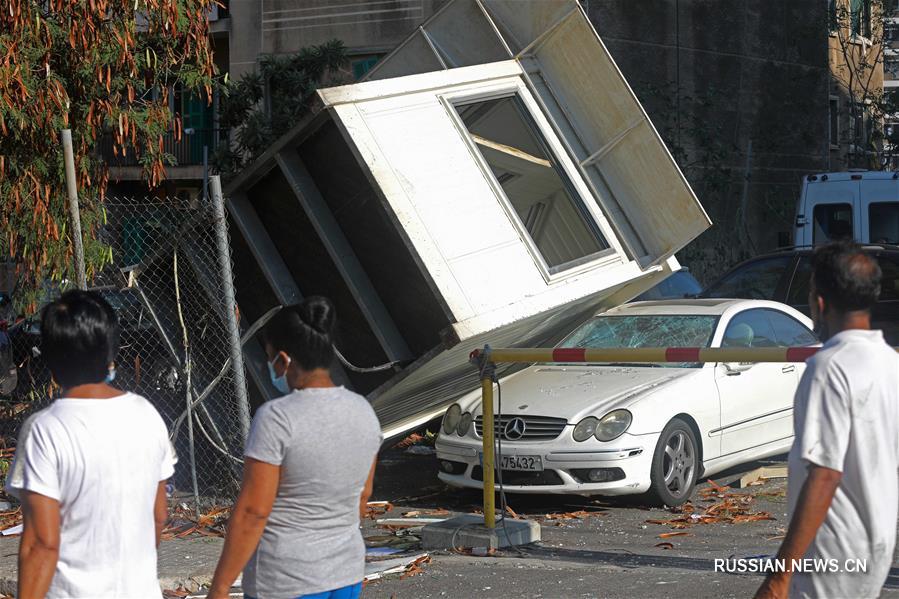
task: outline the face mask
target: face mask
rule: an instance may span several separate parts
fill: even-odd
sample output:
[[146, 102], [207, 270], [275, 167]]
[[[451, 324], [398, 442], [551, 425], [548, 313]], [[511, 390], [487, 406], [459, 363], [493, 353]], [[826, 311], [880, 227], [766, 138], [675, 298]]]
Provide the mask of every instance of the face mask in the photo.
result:
[[115, 380], [116, 376], [116, 369], [114, 368], [110, 368], [107, 375], [104, 380], [105, 383], [108, 384], [112, 383]]
[[[272, 361], [267, 363], [269, 371], [271, 382], [275, 389], [285, 395], [291, 392], [287, 379], [287, 367], [283, 375], [279, 377], [276, 373], [273, 364], [279, 357], [275, 357]], [[288, 367], [290, 363], [290, 359], [288, 356], [286, 366]]]

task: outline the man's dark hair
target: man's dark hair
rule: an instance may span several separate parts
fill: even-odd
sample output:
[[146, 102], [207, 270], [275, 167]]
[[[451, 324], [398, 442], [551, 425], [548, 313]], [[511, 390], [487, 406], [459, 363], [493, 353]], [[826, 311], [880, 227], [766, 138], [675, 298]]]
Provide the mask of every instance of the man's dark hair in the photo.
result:
[[92, 384], [104, 381], [108, 373], [109, 366], [114, 360], [118, 352], [119, 326], [116, 315], [110, 305], [97, 292], [69, 291], [45, 307], [41, 316], [41, 353], [56, 382], [64, 388], [85, 384]]
[[327, 298], [315, 296], [307, 298], [299, 304], [284, 307], [267, 323], [263, 331], [264, 341], [277, 351], [284, 351], [305, 371], [329, 367], [334, 356], [333, 347], [333, 332], [336, 316], [332, 303]]
[[849, 242], [836, 242], [818, 248], [813, 255], [813, 277], [816, 291], [828, 304], [844, 312], [868, 310], [876, 303], [880, 294], [882, 273], [876, 259], [864, 253], [857, 244]]

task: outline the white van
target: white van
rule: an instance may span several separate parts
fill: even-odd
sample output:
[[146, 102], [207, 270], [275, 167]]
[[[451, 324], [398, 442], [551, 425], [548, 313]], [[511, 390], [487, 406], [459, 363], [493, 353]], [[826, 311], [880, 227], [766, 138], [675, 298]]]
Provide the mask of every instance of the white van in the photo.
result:
[[797, 208], [794, 241], [795, 246], [809, 246], [849, 237], [860, 243], [883, 244], [899, 244], [899, 172], [869, 171], [851, 171], [808, 175], [803, 181], [801, 193]]

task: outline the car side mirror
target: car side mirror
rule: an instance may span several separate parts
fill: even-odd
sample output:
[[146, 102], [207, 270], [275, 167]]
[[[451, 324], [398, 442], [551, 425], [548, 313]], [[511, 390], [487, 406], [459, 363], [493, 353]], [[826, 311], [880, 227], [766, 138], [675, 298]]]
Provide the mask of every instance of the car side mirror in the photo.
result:
[[756, 364], [749, 362], [723, 362], [722, 365], [723, 365], [728, 376], [737, 376], [753, 367]]

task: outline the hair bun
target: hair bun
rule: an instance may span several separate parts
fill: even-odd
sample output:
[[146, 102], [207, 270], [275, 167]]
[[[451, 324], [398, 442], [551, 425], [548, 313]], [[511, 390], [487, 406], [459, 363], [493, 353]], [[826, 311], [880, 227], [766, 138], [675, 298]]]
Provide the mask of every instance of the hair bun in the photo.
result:
[[312, 296], [305, 299], [299, 306], [298, 313], [303, 323], [323, 335], [330, 337], [335, 323], [335, 311], [332, 302], [323, 296]]

